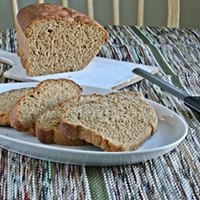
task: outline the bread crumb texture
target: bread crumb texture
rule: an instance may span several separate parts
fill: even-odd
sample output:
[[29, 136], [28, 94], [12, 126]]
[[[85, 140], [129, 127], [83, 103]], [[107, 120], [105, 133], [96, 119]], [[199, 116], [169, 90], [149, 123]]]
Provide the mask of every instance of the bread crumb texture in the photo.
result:
[[34, 4], [20, 10], [17, 17], [19, 24], [17, 31], [18, 45], [19, 55], [23, 64], [27, 71], [28, 75], [33, 76], [43, 75], [57, 73], [81, 70], [94, 58], [99, 51], [102, 45], [106, 44], [108, 40], [108, 33], [101, 25], [87, 16], [74, 10], [51, 4]]
[[69, 109], [73, 106], [81, 104], [88, 102], [93, 102], [97, 100], [102, 96], [100, 95], [93, 94], [91, 95], [84, 95], [77, 97], [72, 98], [64, 102], [61, 106], [57, 106], [52, 109], [48, 110], [43, 113], [37, 118], [36, 125], [36, 135], [40, 142], [49, 144], [56, 143], [54, 144], [67, 145], [71, 145], [69, 146], [76, 145], [88, 145], [88, 143], [84, 140], [79, 139], [79, 138], [75, 139], [71, 139], [65, 135], [61, 134], [61, 132], [59, 128], [60, 124], [61, 117], [64, 112]]
[[137, 148], [148, 138], [149, 138], [154, 131], [157, 124], [157, 118], [155, 113], [152, 107], [144, 100], [134, 93], [121, 92], [102, 96], [101, 99], [95, 102], [87, 102], [84, 104], [76, 105], [72, 107], [65, 112], [62, 117], [61, 131], [69, 137], [74, 138], [79, 137], [77, 138], [83, 139], [90, 143], [92, 143], [101, 148], [107, 151], [119, 151], [132, 150]]
[[8, 91], [1, 93], [0, 94], [0, 125], [10, 126], [10, 114], [12, 110], [12, 109], [16, 103], [21, 97], [30, 92], [33, 91], [33, 88], [23, 88], [21, 89], [16, 89]]
[[34, 134], [35, 128], [35, 122], [39, 115], [46, 110], [63, 103], [66, 99], [69, 99], [73, 97], [78, 96], [82, 94], [82, 90], [81, 87], [74, 82], [70, 80], [64, 79], [50, 79], [42, 82], [35, 88], [33, 92], [29, 93], [22, 98], [20, 100], [15, 106], [12, 111], [11, 114], [11, 125], [18, 130], [25, 131], [29, 131], [33, 133], [31, 134]]

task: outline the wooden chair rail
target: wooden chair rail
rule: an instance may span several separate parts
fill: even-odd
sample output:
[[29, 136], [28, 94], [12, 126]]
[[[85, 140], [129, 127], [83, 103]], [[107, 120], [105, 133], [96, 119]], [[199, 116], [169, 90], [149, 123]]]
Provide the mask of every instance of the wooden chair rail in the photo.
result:
[[[180, 15], [180, 0], [167, 0], [168, 2], [167, 6], [168, 5], [167, 9], [168, 11], [167, 22], [166, 26], [169, 27], [179, 27]], [[113, 25], [119, 25], [120, 23], [120, 0], [112, 0], [112, 5], [113, 21]], [[136, 25], [141, 26], [145, 25], [144, 24], [144, 10], [145, 0], [137, 0], [137, 5], [138, 3], [137, 10], [137, 18]], [[87, 9], [87, 14], [92, 18], [94, 18], [94, 4], [96, 0], [84, 0], [86, 1]], [[18, 1], [16, 0], [12, 0], [12, 5], [14, 20], [16, 26], [16, 16], [18, 12]], [[62, 5], [66, 7], [70, 6], [69, 5], [68, 0], [61, 0]], [[44, 0], [39, 0], [36, 2], [40, 3], [44, 3]]]

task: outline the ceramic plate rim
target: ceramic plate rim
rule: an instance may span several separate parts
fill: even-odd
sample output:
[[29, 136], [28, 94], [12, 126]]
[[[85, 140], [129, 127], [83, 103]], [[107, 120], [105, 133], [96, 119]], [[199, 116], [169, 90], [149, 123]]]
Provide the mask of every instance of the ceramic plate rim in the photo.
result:
[[[151, 153], [159, 151], [164, 151], [170, 149], [177, 146], [185, 137], [187, 135], [188, 127], [185, 121], [177, 114], [176, 113], [160, 104], [150, 100], [146, 99], [153, 107], [156, 106], [162, 109], [166, 109], [167, 110], [171, 113], [173, 113], [182, 124], [184, 127], [184, 133], [175, 141], [169, 144], [159, 147], [137, 151], [114, 152], [97, 151], [80, 149], [67, 148], [63, 148], [63, 146], [57, 145], [56, 146], [39, 143], [34, 143], [36, 142], [31, 143], [30, 141], [23, 141], [19, 139], [14, 138], [10, 138], [9, 136], [0, 135], [0, 138], [3, 138], [12, 142], [19, 144], [24, 144], [29, 145], [32, 149], [33, 147], [37, 148], [38, 147], [46, 149], [62, 151], [68, 153], [72, 153], [92, 155], [104, 156], [109, 155], [113, 156], [122, 155], [138, 155], [147, 153]], [[14, 86], [8, 89], [8, 90], [16, 88], [25, 87], [30, 87], [39, 84], [38, 82], [26, 82], [28, 83], [8, 83], [0, 85], [0, 94], [1, 92], [1, 88], [5, 86], [6, 87], [10, 84], [10, 86]], [[106, 92], [111, 92], [114, 90], [110, 90], [102, 88], [94, 88], [90, 86], [81, 86], [84, 88], [92, 88], [92, 90], [100, 89]], [[0, 144], [3, 148], [6, 148], [1, 143]], [[31, 157], [35, 157], [33, 156], [28, 154]], [[45, 157], [41, 159], [45, 160]], [[1, 131], [1, 126], [0, 128], [0, 133]], [[19, 153], [21, 152], [16, 151]], [[21, 154], [25, 155], [24, 153]]]

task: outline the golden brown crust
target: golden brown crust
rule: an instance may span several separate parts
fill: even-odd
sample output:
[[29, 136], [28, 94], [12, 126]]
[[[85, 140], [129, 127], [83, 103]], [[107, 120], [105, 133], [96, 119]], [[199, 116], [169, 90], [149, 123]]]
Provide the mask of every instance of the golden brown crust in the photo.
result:
[[58, 18], [71, 22], [82, 23], [90, 25], [94, 25], [103, 30], [104, 30], [102, 26], [99, 23], [85, 15], [75, 10], [64, 7], [57, 5], [46, 3], [42, 4], [33, 4], [24, 8], [20, 10], [17, 16], [17, 19], [24, 33], [26, 33], [26, 30], [29, 25], [35, 21], [39, 19], [58, 19]]
[[94, 145], [102, 148], [103, 150], [108, 151], [124, 151], [129, 149], [124, 149], [123, 146], [119, 145], [115, 145], [114, 143], [110, 143], [107, 139], [105, 139], [98, 133], [93, 130], [83, 126], [71, 124], [70, 122], [62, 120], [60, 124], [60, 131], [65, 137], [69, 137], [73, 139], [75, 139], [79, 138], [88, 142]]
[[[59, 79], [48, 79], [40, 83], [36, 86], [32, 92], [30, 92], [26, 95], [20, 98], [18, 102], [15, 105], [11, 112], [10, 117], [10, 122], [12, 127], [19, 131], [25, 131], [30, 134], [33, 135], [35, 135], [35, 122], [34, 124], [24, 123], [20, 122], [21, 117], [18, 115], [20, 115], [19, 110], [20, 112], [20, 106], [23, 106], [23, 101], [27, 101], [25, 100], [30, 97], [33, 97], [38, 94], [36, 93], [42, 91], [44, 85], [49, 84], [54, 85], [55, 81], [58, 81], [62, 83], [63, 84], [68, 83], [68, 87], [71, 83], [72, 87], [76, 87], [77, 95], [78, 96], [83, 92], [82, 88], [77, 84], [71, 80], [61, 78]], [[53, 93], [52, 96], [54, 95]], [[64, 98], [63, 101], [65, 100]]]
[[10, 124], [10, 119], [8, 113], [3, 113], [1, 114], [0, 112], [0, 125], [3, 126], [9, 126]]
[[10, 114], [10, 122], [11, 126], [15, 128], [16, 130], [20, 130], [25, 126], [21, 126], [23, 125], [18, 121], [18, 115], [17, 117], [18, 111], [17, 113], [18, 109], [18, 105], [16, 104], [12, 110]]
[[45, 129], [40, 127], [38, 122], [37, 124], [36, 122], [36, 135], [38, 139], [41, 143], [50, 144], [66, 145], [69, 146], [77, 146], [89, 144], [83, 140], [79, 139], [73, 139], [69, 138], [62, 134], [61, 134], [59, 129], [54, 129], [48, 130], [50, 129], [45, 130]]
[[73, 140], [61, 134], [58, 125], [59, 127], [60, 117], [62, 112], [65, 112], [66, 109], [68, 109], [76, 104], [79, 104], [89, 102], [87, 101], [93, 102], [101, 97], [102, 95], [93, 94], [91, 95], [82, 95], [77, 98], [78, 97], [73, 97], [64, 102], [61, 106], [57, 106], [46, 111], [39, 116], [36, 123], [36, 135], [41, 142], [50, 144], [53, 143], [63, 145], [82, 145], [89, 144], [84, 141], [79, 139], [73, 139]]
[[27, 61], [30, 50], [29, 46], [29, 42], [24, 33], [18, 22], [16, 24], [17, 40], [17, 45], [18, 43], [17, 49], [17, 53], [20, 58], [22, 64], [25, 69], [28, 70], [30, 66], [29, 65], [28, 61]]
[[[36, 76], [80, 70], [87, 66], [90, 61], [94, 58], [99, 51], [101, 46], [108, 42], [108, 33], [99, 23], [78, 11], [57, 5], [46, 3], [42, 4], [33, 4], [23, 8], [18, 12], [16, 25], [18, 49], [17, 51], [23, 66], [29, 76]], [[59, 27], [52, 25], [52, 30], [54, 34], [45, 34], [50, 32], [47, 30], [50, 25], [55, 23], [59, 25]], [[78, 31], [79, 35], [75, 40], [73, 36], [77, 35], [71, 32], [70, 30]], [[94, 38], [96, 40], [90, 44], [88, 41]], [[85, 34], [80, 34], [84, 26]], [[45, 28], [45, 26], [41, 29], [41, 24], [45, 25], [50, 24]], [[84, 60], [83, 60], [79, 53], [83, 53]], [[62, 28], [64, 28], [69, 31], [63, 32]], [[96, 34], [91, 33], [91, 30], [95, 30]], [[78, 46], [76, 49], [74, 46], [75, 42]], [[48, 56], [49, 61], [47, 64], [46, 62]], [[58, 42], [64, 44], [59, 46]], [[41, 37], [37, 37], [40, 33]], [[42, 41], [46, 41], [44, 45]], [[88, 34], [86, 30], [89, 30]], [[77, 39], [80, 39], [78, 43]], [[71, 59], [75, 57], [75, 60]]]
[[[61, 119], [60, 128], [61, 133], [67, 137], [74, 138], [72, 139], [78, 138], [82, 139], [101, 148], [106, 151], [127, 151], [134, 150], [140, 147], [155, 131], [157, 124], [158, 120], [156, 114], [154, 110], [145, 100], [141, 100], [142, 105], [145, 109], [144, 110], [143, 116], [145, 117], [147, 111], [148, 113], [148, 124], [147, 122], [145, 126], [143, 126], [141, 134], [139, 135], [139, 139], [135, 140], [130, 138], [130, 141], [123, 143], [120, 141], [112, 140], [109, 135], [104, 135], [100, 132], [98, 132], [95, 128], [93, 129], [88, 127], [86, 122], [76, 121], [75, 120], [75, 124], [72, 120], [71, 122], [64, 113]], [[133, 97], [132, 99], [128, 97], [127, 97], [129, 101], [134, 101]], [[109, 94], [108, 97], [112, 98], [113, 94]], [[80, 106], [79, 109], [81, 113], [82, 113], [84, 109], [82, 111]], [[138, 124], [142, 126], [142, 125], [139, 119]], [[117, 106], [112, 109], [117, 110]], [[133, 133], [133, 139], [134, 137], [134, 131]], [[120, 134], [119, 132], [115, 134]], [[68, 112], [70, 113], [70, 111], [65, 111]], [[116, 100], [118, 99], [114, 99], [114, 101]], [[115, 126], [114, 123], [113, 126]]]
[[[31, 135], [35, 135], [35, 131], [33, 127], [30, 127], [27, 123], [26, 125], [21, 123], [18, 119], [19, 119], [18, 112], [19, 105], [18, 102], [19, 102], [25, 98], [26, 97], [21, 97], [12, 110], [10, 114], [10, 123], [11, 127], [12, 127], [19, 131], [25, 131], [29, 134]], [[29, 93], [29, 94], [26, 95], [30, 95], [34, 93], [32, 92]]]
[[1, 93], [0, 94], [0, 125], [3, 126], [10, 126], [10, 113], [15, 104], [16, 104], [17, 100], [29, 92], [30, 92], [34, 89], [32, 88], [21, 88], [19, 89], [15, 89], [11, 90]]
[[112, 142], [105, 138], [103, 138], [101, 134], [96, 132], [95, 131], [84, 126], [76, 125], [70, 123], [70, 122], [63, 120], [62, 120], [60, 124], [60, 130], [61, 134], [65, 137], [69, 137], [73, 139], [77, 139], [78, 138], [87, 141], [87, 142], [99, 147], [106, 151], [116, 152], [121, 151], [127, 151], [134, 150], [138, 148], [150, 137], [153, 132], [151, 131], [154, 130], [150, 127], [147, 128], [145, 133], [143, 134], [143, 138], [141, 138], [141, 142], [140, 143], [136, 142], [133, 142], [127, 146], [122, 146], [124, 145], [118, 144], [112, 143]]
[[73, 139], [66, 137], [63, 135], [61, 133], [59, 129], [55, 129], [54, 132], [54, 142], [55, 144], [71, 146], [79, 146], [88, 145], [88, 143], [84, 140], [77, 138], [78, 139]]
[[38, 123], [36, 123], [36, 136], [38, 140], [42, 143], [49, 144], [53, 144], [54, 142], [54, 130], [47, 130], [41, 129], [38, 125]]

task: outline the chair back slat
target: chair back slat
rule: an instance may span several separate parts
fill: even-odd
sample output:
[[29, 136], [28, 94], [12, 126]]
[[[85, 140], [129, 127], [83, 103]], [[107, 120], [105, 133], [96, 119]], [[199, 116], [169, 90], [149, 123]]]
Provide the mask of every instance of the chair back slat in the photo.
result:
[[168, 0], [168, 12], [167, 23], [167, 27], [179, 27], [180, 17], [180, 0]]
[[69, 3], [68, 5], [68, 0], [62, 0], [62, 4], [64, 7], [68, 7]]
[[93, 19], [94, 19], [94, 11], [93, 0], [88, 0], [86, 1], [87, 5], [87, 12], [89, 17]]
[[115, 25], [119, 25], [120, 24], [120, 20], [119, 5], [119, 0], [113, 0], [113, 24]]
[[17, 17], [18, 9], [19, 11], [17, 0], [12, 0], [12, 7], [14, 19], [15, 27], [17, 23], [16, 15]]
[[143, 26], [144, 22], [144, 0], [138, 0], [137, 4], [138, 2], [137, 9], [137, 18], [136, 25], [141, 26]]
[[[180, 0], [167, 0], [168, 4], [168, 11], [167, 22], [166, 26], [169, 27], [179, 27], [180, 15]], [[145, 14], [144, 8], [145, 0], [137, 0], [138, 5], [137, 6], [137, 16], [136, 25], [141, 26], [145, 25], [144, 24], [144, 12]], [[115, 25], [119, 25], [120, 23], [120, 7], [119, 0], [112, 0], [112, 4], [113, 20], [113, 24]], [[91, 0], [85, 0], [87, 8], [87, 12], [88, 16], [94, 19], [94, 4], [96, 0], [95, 1]], [[18, 12], [18, 0], [12, 0], [12, 6], [13, 14], [15, 25], [16, 27], [16, 16]], [[70, 6], [69, 5], [68, 0], [61, 0], [62, 5], [66, 7]], [[44, 0], [39, 0], [36, 2], [40, 3], [44, 3]]]

